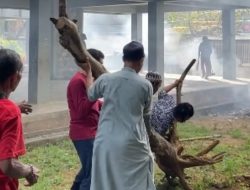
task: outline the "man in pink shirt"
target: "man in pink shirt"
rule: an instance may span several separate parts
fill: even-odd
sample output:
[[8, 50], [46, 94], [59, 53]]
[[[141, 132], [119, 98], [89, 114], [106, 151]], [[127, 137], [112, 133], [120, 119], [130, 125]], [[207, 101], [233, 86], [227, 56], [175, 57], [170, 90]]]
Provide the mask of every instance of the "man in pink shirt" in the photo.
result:
[[[70, 126], [69, 135], [75, 147], [81, 162], [82, 167], [77, 175], [73, 184], [70, 190], [90, 190], [91, 176], [92, 156], [93, 144], [97, 129], [99, 117], [99, 112], [101, 108], [102, 102], [98, 100], [96, 101], [89, 101], [87, 96], [86, 81], [87, 74], [84, 70], [80, 70], [72, 77], [68, 85], [67, 92], [67, 96], [68, 106], [70, 114]], [[92, 49], [89, 52], [95, 59], [101, 63], [104, 57], [103, 53], [96, 49]]]

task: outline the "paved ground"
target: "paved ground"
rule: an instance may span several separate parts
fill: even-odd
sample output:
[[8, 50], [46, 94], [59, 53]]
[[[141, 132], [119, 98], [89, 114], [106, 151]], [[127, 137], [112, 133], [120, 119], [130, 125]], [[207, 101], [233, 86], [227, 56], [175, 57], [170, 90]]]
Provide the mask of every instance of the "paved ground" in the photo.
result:
[[[216, 76], [210, 76], [208, 80], [204, 79], [199, 76], [195, 76], [187, 75], [183, 85], [183, 94], [184, 92], [193, 91], [197, 91], [207, 89], [215, 88], [224, 86], [239, 85], [243, 85], [250, 84], [250, 79], [238, 79], [234, 81], [233, 81], [222, 79], [222, 77]], [[181, 76], [180, 75], [172, 74], [166, 74], [165, 77], [165, 84], [168, 84], [176, 79], [177, 79]]]
[[[201, 92], [202, 90], [213, 89], [213, 90], [218, 88], [221, 87], [238, 86], [250, 84], [250, 79], [239, 79], [235, 81], [231, 81], [222, 79], [222, 77], [214, 76], [210, 77], [210, 79], [208, 80], [203, 79], [199, 76], [194, 76], [188, 75], [185, 80], [183, 86], [183, 93], [185, 96], [185, 93], [190, 92]], [[66, 102], [50, 102], [45, 104], [39, 105], [35, 105], [33, 106], [34, 110], [34, 114], [53, 112], [67, 109], [67, 105]], [[21, 81], [18, 87], [15, 92], [11, 95], [11, 98], [16, 101], [28, 100], [28, 74], [24, 73]], [[166, 74], [165, 77], [165, 85], [169, 84], [180, 77], [180, 75], [174, 74]]]
[[[58, 139], [64, 138], [68, 136], [68, 110], [66, 101], [62, 101], [58, 102], [49, 102], [45, 104], [33, 105], [33, 113], [27, 116], [25, 115], [23, 116], [24, 126], [24, 131], [27, 138], [27, 143], [32, 143], [30, 144], [52, 141]], [[213, 77], [209, 80], [202, 79], [198, 76], [187, 76], [185, 81], [183, 85], [183, 99], [187, 98], [189, 102], [193, 104], [196, 110], [196, 105], [202, 105], [200, 104], [211, 106], [209, 105], [218, 102], [218, 98], [220, 99], [227, 95], [227, 93], [222, 95], [217, 96], [222, 92], [224, 88], [229, 89], [233, 88], [238, 89], [234, 86], [245, 85], [243, 89], [248, 88], [247, 84], [250, 82], [244, 78], [244, 80], [232, 81], [223, 80], [219, 77]], [[19, 100], [27, 99], [27, 77], [24, 77], [19, 87], [12, 98], [21, 101]], [[179, 75], [167, 74], [165, 80], [165, 84], [169, 84], [181, 76]], [[203, 96], [208, 98], [205, 102]], [[210, 93], [210, 96], [206, 95]], [[206, 101], [209, 102], [211, 103], [206, 103]]]

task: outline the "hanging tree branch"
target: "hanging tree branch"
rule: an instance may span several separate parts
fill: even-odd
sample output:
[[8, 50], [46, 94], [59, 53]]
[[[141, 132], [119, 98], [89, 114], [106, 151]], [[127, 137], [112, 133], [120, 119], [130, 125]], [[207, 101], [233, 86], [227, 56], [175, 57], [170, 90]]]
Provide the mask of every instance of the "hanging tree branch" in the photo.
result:
[[59, 17], [64, 17], [68, 18], [68, 16], [66, 12], [66, 0], [60, 0], [59, 3]]
[[59, 17], [58, 19], [54, 18], [50, 18], [51, 21], [55, 26], [58, 31], [60, 36], [59, 39], [60, 44], [66, 49], [70, 52], [75, 59], [78, 66], [85, 70], [86, 64], [86, 57], [88, 57], [91, 65], [92, 71], [94, 78], [98, 78], [99, 76], [107, 71], [101, 63], [100, 63], [89, 54], [83, 42], [80, 37], [78, 30], [78, 28], [76, 24], [77, 20], [70, 20], [67, 15], [66, 10], [66, 0], [59, 0]]

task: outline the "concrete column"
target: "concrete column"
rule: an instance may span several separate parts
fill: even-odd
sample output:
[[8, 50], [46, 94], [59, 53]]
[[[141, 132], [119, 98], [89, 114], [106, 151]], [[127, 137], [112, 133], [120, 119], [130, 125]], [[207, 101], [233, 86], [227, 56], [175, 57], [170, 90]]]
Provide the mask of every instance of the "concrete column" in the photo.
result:
[[163, 78], [164, 76], [164, 2], [162, 1], [160, 2], [149, 2], [148, 5], [148, 70], [151, 71], [156, 71], [160, 73]]
[[52, 44], [51, 46], [52, 40], [53, 26], [49, 19], [52, 15], [53, 11], [53, 4], [51, 0], [30, 0], [30, 34], [29, 41], [30, 39], [29, 50], [29, 62], [30, 60], [29, 69], [29, 83], [28, 96], [29, 102], [34, 103], [38, 103], [45, 102], [50, 100], [50, 82], [52, 63], [51, 65], [52, 55]]
[[140, 13], [134, 13], [136, 14], [131, 14], [131, 40], [138, 41], [138, 42], [142, 42], [142, 14]]
[[236, 51], [235, 32], [235, 10], [233, 9], [225, 9], [223, 10], [222, 11], [222, 24], [223, 44], [223, 78], [225, 79], [229, 79], [233, 80], [236, 79]]

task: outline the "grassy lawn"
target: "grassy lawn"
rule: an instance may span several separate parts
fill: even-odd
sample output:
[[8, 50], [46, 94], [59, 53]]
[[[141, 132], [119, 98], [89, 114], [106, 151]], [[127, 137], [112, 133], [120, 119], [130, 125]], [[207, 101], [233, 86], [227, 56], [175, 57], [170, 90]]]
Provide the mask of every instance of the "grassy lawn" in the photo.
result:
[[[216, 188], [236, 190], [245, 190], [249, 189], [249, 182], [242, 182], [235, 180], [235, 175], [242, 175], [244, 174], [249, 175], [250, 167], [250, 138], [245, 131], [240, 128], [232, 130], [223, 130], [199, 124], [187, 123], [186, 124], [179, 126], [179, 134], [181, 138], [186, 138], [200, 136], [204, 136], [216, 134], [222, 134], [221, 142], [211, 154], [214, 154], [223, 151], [227, 152], [223, 162], [212, 166], [199, 167], [186, 170], [186, 173], [189, 177], [188, 181], [195, 190], [218, 189]], [[21, 181], [21, 190], [69, 190], [75, 175], [79, 167], [79, 162], [75, 151], [70, 141], [65, 140], [52, 144], [48, 144], [37, 147], [28, 147], [28, 153], [21, 159], [26, 163], [31, 163], [40, 168], [41, 172], [40, 174], [39, 183], [30, 188], [24, 187], [22, 185], [25, 181]], [[170, 189], [177, 190], [182, 188], [176, 187], [169, 187], [166, 183], [163, 174], [156, 166], [155, 179], [158, 190], [163, 190]], [[191, 154], [195, 153], [203, 147], [207, 145], [210, 141], [194, 141], [190, 142], [185, 142], [185, 152]]]

